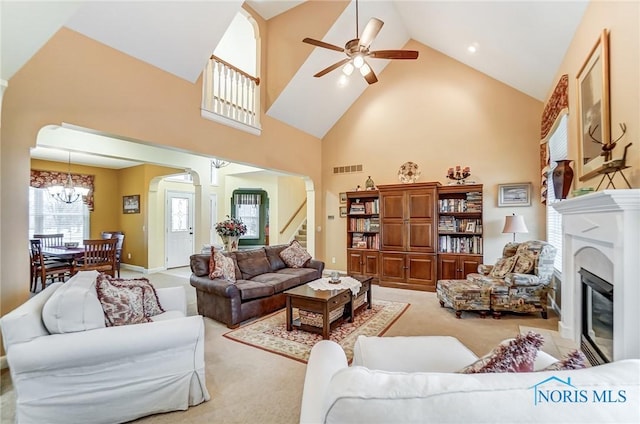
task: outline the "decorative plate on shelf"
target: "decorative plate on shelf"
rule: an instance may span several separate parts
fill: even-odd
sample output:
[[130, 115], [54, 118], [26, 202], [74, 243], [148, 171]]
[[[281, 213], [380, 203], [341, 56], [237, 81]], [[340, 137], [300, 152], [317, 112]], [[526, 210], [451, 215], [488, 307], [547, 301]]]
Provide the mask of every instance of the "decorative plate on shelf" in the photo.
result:
[[420, 172], [416, 163], [408, 161], [404, 163], [400, 168], [398, 172], [398, 176], [399, 180], [403, 183], [415, 183], [420, 176]]

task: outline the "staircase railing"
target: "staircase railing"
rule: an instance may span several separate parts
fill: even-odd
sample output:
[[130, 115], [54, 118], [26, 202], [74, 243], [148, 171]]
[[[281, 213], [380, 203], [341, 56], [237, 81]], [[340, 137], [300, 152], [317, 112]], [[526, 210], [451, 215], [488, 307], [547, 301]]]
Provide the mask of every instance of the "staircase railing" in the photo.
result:
[[216, 56], [212, 55], [206, 67], [203, 79], [203, 88], [202, 109], [225, 118], [256, 128], [260, 129], [258, 105], [259, 89], [260, 79], [247, 73]]
[[287, 222], [282, 228], [279, 232], [281, 236], [287, 229], [294, 219], [302, 209], [306, 206], [307, 202], [307, 199], [305, 198], [301, 205], [300, 205], [292, 215]]

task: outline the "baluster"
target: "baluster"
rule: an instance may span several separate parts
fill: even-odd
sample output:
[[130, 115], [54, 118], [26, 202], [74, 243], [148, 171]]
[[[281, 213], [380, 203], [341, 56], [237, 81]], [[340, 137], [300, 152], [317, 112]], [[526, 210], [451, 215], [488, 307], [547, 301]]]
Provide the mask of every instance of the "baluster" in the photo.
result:
[[234, 111], [234, 119], [238, 120], [239, 115], [238, 110], [238, 92], [239, 76], [238, 72], [234, 71], [233, 80], [233, 102], [232, 100]]
[[241, 81], [240, 107], [241, 113], [240, 120], [244, 123], [246, 123], [247, 114], [246, 113], [246, 98], [245, 100], [246, 92], [246, 86], [248, 82], [248, 78], [247, 77], [243, 75]]
[[255, 81], [252, 81], [250, 88], [251, 103], [250, 104], [250, 123], [251, 125], [255, 125], [256, 118], [255, 116], [256, 102], [256, 98], [255, 94], [256, 86]]
[[223, 72], [223, 68], [222, 63], [216, 62], [216, 66], [217, 74], [216, 82], [215, 105], [214, 112], [221, 114], [223, 113], [221, 99], [222, 101], [222, 86]]

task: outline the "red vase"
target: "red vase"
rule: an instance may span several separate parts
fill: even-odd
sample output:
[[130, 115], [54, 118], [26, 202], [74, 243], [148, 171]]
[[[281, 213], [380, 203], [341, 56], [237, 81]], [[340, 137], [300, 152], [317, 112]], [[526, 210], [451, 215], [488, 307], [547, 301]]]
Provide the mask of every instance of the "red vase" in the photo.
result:
[[571, 168], [570, 164], [573, 160], [556, 160], [557, 165], [553, 171], [552, 178], [555, 197], [558, 199], [566, 199], [571, 187], [574, 175], [573, 169]]

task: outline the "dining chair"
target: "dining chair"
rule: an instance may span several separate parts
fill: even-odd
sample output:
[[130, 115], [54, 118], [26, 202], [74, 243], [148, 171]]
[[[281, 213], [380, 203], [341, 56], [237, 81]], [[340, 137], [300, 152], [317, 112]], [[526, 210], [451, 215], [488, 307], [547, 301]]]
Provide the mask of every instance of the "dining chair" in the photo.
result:
[[55, 234], [34, 234], [33, 237], [35, 239], [42, 239], [42, 247], [55, 247], [64, 245], [63, 238], [64, 240], [64, 234], [60, 233]]
[[120, 278], [120, 267], [123, 245], [124, 237], [124, 233], [121, 231], [103, 231], [100, 236], [104, 239], [116, 238], [118, 240], [116, 246], [116, 267], [117, 277]]
[[76, 261], [74, 269], [74, 273], [78, 271], [84, 271], [95, 270], [106, 273], [115, 278], [116, 264], [116, 247], [118, 240], [117, 238], [109, 238], [111, 239], [83, 240], [84, 250], [84, 254], [81, 259]]
[[32, 259], [31, 266], [31, 272], [32, 276], [30, 284], [30, 288], [31, 292], [36, 292], [38, 279], [41, 280], [42, 291], [46, 288], [47, 279], [50, 278], [53, 283], [57, 277], [59, 281], [65, 281], [65, 277], [71, 275], [73, 268], [72, 264], [67, 262], [46, 260], [42, 252], [42, 243], [40, 239], [30, 239], [30, 254]]

